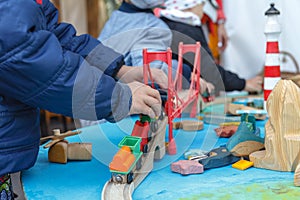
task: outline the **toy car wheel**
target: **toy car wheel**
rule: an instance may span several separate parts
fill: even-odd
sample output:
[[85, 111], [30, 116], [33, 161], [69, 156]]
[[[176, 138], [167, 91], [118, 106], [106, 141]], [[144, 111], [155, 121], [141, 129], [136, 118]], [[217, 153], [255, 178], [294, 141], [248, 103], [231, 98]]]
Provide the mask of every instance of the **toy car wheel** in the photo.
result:
[[150, 129], [148, 132], [148, 137], [147, 135], [148, 140], [148, 144], [151, 140], [152, 138], [152, 131]]
[[123, 182], [123, 178], [122, 175], [118, 174], [111, 175], [114, 176], [112, 178], [114, 182], [118, 183], [122, 183]]
[[146, 143], [143, 148], [143, 153], [147, 153], [148, 151], [148, 145]]
[[158, 129], [158, 125], [157, 121], [154, 121], [150, 123], [150, 128], [152, 132], [156, 132]]
[[127, 183], [130, 184], [133, 180], [133, 172], [130, 172], [127, 176]]
[[161, 110], [161, 113], [158, 119], [161, 120], [163, 120], [164, 114], [163, 110]]
[[142, 165], [142, 158], [141, 158], [137, 161], [136, 166], [136, 170], [137, 170], [141, 169]]

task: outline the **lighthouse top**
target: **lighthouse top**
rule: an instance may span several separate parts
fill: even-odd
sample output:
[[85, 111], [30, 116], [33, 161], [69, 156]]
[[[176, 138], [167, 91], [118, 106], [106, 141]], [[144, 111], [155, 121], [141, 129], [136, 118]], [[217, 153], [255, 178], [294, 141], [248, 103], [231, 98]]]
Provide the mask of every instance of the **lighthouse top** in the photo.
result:
[[272, 3], [269, 5], [271, 6], [265, 13], [265, 15], [268, 15], [266, 16], [271, 15], [278, 15], [281, 13], [274, 7], [275, 5], [276, 4]]
[[280, 25], [278, 21], [278, 17], [280, 13], [274, 6], [276, 4], [272, 3], [271, 2], [270, 7], [265, 13], [265, 14], [267, 17], [267, 22], [265, 26], [265, 31], [263, 32], [267, 35], [268, 41], [276, 41], [280, 38], [278, 38], [281, 31]]

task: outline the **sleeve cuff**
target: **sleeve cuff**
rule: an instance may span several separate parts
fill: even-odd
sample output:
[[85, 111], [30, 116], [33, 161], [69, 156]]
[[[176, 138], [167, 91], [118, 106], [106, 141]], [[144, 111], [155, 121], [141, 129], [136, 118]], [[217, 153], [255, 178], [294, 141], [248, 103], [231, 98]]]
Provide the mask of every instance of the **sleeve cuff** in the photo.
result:
[[116, 122], [121, 120], [129, 115], [129, 113], [132, 103], [132, 96], [131, 91], [128, 85], [117, 82], [117, 83], [112, 94], [111, 109], [112, 110], [110, 114], [106, 119], [107, 121], [112, 122]]

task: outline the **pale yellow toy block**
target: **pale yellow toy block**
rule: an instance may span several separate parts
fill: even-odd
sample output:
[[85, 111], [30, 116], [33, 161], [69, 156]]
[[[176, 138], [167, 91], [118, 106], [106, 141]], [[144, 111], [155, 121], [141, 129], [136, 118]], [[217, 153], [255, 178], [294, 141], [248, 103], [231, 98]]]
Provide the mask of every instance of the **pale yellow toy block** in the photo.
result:
[[225, 123], [220, 123], [219, 126], [239, 126], [240, 124], [240, 122], [223, 122]]
[[239, 161], [233, 164], [232, 163], [232, 167], [240, 170], [244, 170], [249, 168], [253, 166], [254, 164], [253, 162], [245, 160], [239, 160]]

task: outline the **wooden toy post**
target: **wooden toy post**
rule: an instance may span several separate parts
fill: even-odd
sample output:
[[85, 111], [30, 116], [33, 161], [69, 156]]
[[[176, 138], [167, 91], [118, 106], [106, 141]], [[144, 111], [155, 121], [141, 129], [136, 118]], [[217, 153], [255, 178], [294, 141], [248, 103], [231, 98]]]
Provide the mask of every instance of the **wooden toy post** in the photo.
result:
[[[187, 44], [185, 45], [182, 43], [179, 44], [179, 53], [178, 66], [174, 80], [172, 76], [172, 52], [169, 47], [166, 52], [148, 52], [147, 49], [143, 49], [144, 77], [144, 83], [148, 85], [148, 74], [153, 88], [154, 84], [149, 65], [152, 61], [158, 60], [167, 63], [168, 67], [168, 98], [165, 106], [168, 117], [169, 130], [169, 134], [168, 153], [172, 155], [176, 154], [176, 144], [172, 133], [173, 123], [173, 119], [174, 119], [180, 116], [182, 112], [190, 103], [194, 102], [191, 113], [191, 117], [195, 117], [196, 113], [197, 104], [200, 92], [200, 50], [201, 46], [199, 42], [195, 44]], [[193, 69], [190, 87], [187, 92], [187, 95], [180, 95], [184, 92], [182, 89], [182, 77], [183, 59], [183, 55], [189, 52], [195, 53], [194, 65], [194, 69]]]

